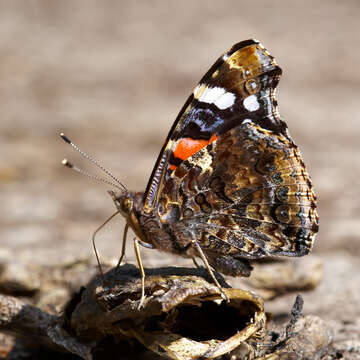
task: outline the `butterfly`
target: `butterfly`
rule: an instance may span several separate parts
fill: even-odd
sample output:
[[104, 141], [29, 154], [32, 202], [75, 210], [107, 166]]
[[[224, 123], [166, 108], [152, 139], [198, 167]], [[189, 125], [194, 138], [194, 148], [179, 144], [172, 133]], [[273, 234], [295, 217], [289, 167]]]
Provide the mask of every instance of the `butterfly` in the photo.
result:
[[[154, 167], [145, 192], [132, 192], [125, 189], [118, 192], [109, 191], [117, 209], [126, 219], [123, 245], [122, 260], [128, 228], [132, 229], [136, 235], [135, 249], [143, 282], [145, 276], [140, 257], [139, 245], [193, 259], [200, 256], [216, 285], [221, 289], [213, 273], [213, 269], [225, 275], [238, 276], [249, 276], [252, 269], [250, 261], [254, 259], [282, 256], [303, 256], [311, 251], [318, 228], [318, 216], [316, 210], [316, 199], [311, 181], [298, 148], [291, 137], [286, 124], [279, 115], [275, 93], [282, 71], [268, 51], [256, 40], [246, 40], [236, 44], [219, 58], [203, 77], [190, 95], [171, 128]], [[143, 291], [141, 302], [146, 298]]]

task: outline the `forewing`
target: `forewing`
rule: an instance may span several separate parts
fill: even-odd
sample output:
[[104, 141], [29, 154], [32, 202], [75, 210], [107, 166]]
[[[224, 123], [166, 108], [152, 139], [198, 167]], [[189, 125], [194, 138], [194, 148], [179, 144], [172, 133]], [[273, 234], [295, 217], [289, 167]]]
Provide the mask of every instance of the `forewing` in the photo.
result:
[[315, 235], [318, 230], [318, 217], [316, 211], [316, 198], [312, 189], [311, 181], [296, 145], [283, 134], [262, 128], [249, 120], [245, 120], [242, 124], [221, 135], [218, 139], [196, 153], [179, 165], [166, 182], [160, 197], [158, 212], [163, 223], [167, 223], [174, 229], [174, 233], [197, 240], [207, 254], [229, 254], [235, 257], [255, 258], [280, 255], [295, 256], [305, 255], [311, 250]]
[[279, 117], [275, 95], [275, 89], [281, 74], [281, 70], [274, 59], [257, 40], [247, 40], [234, 45], [231, 49], [218, 59], [197, 85], [180, 112], [168, 135], [167, 139], [160, 153], [144, 194], [144, 211], [149, 211], [156, 206], [164, 184], [173, 170], [185, 160], [226, 132], [239, 125], [246, 119], [250, 119], [263, 128], [290, 139], [285, 123]]

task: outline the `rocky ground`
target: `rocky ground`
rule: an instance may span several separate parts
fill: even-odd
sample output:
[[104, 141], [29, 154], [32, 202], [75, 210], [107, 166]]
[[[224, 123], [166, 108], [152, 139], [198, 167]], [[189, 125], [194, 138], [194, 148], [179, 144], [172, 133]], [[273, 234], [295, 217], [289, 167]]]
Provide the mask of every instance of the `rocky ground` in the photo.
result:
[[[336, 330], [335, 340], [348, 359], [360, 359], [360, 221], [360, 156], [359, 145], [360, 129], [358, 99], [360, 76], [358, 65], [360, 61], [358, 16], [360, 5], [357, 1], [289, 1], [281, 3], [275, 0], [210, 2], [202, 1], [163, 2], [81, 1], [48, 2], [44, 0], [34, 0], [29, 2], [5, 1], [0, 4], [0, 155], [1, 212], [0, 260], [4, 262], [15, 261], [23, 264], [54, 265], [82, 258], [92, 257], [91, 234], [114, 210], [107, 188], [63, 168], [60, 163], [64, 156], [92, 172], [94, 168], [69, 148], [57, 135], [62, 130], [117, 175], [126, 186], [134, 190], [144, 189], [162, 143], [176, 115], [195, 84], [218, 56], [235, 42], [254, 37], [260, 40], [276, 58], [284, 72], [278, 92], [281, 114], [287, 122], [293, 137], [301, 149], [319, 199], [320, 231], [312, 255], [322, 261], [324, 269], [323, 281], [315, 290], [303, 293], [305, 314], [317, 314]], [[124, 222], [117, 218], [98, 235], [98, 247], [104, 260], [116, 259], [120, 251]], [[192, 265], [190, 261], [144, 249], [142, 253], [145, 266]], [[275, 313], [288, 312], [294, 300], [293, 293], [265, 303], [266, 309]], [[130, 241], [126, 260], [136, 263]]]

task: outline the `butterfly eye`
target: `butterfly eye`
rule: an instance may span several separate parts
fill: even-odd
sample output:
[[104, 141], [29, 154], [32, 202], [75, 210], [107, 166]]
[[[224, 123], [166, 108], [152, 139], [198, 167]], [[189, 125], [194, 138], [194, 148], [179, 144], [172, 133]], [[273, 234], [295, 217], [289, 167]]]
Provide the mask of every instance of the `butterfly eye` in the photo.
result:
[[133, 205], [133, 200], [129, 198], [125, 198], [121, 204], [121, 210], [125, 213], [129, 214], [131, 212]]

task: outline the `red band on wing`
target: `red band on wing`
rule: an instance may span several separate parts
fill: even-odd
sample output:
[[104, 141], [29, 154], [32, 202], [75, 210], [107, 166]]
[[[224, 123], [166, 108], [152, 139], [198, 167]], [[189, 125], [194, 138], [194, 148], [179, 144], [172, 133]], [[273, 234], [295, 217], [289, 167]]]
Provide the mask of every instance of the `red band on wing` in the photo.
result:
[[[183, 138], [179, 140], [178, 139], [177, 145], [174, 151], [174, 157], [184, 161], [198, 151], [214, 141], [219, 137], [215, 134], [208, 140], [198, 140], [190, 138]], [[170, 170], [175, 170], [176, 166], [172, 164], [170, 166]]]

